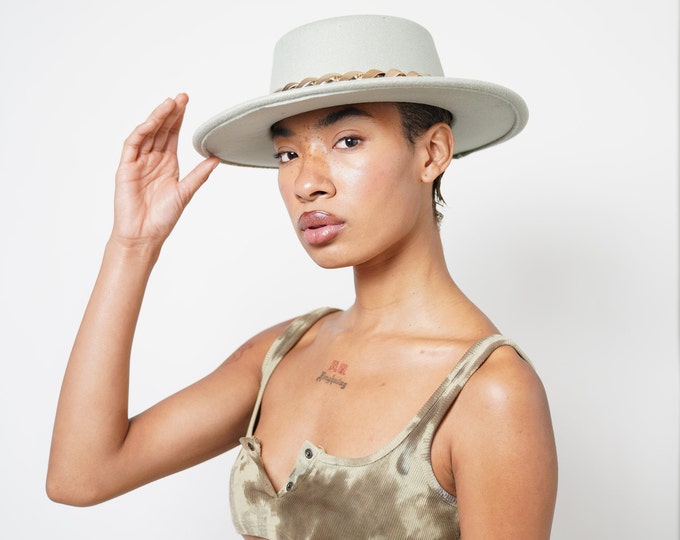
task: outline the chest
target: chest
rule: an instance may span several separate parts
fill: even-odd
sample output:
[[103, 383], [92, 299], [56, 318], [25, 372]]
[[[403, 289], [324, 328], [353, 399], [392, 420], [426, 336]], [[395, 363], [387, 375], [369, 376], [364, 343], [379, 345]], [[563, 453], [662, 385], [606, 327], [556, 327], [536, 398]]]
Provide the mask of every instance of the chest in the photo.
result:
[[[464, 351], [454, 344], [401, 339], [397, 340], [366, 340], [344, 344], [342, 340], [326, 341], [320, 340], [292, 350], [279, 363], [265, 387], [259, 418], [254, 434], [261, 441], [262, 461], [273, 486], [278, 490], [285, 482], [305, 440], [323, 448], [325, 452], [339, 457], [358, 458], [373, 454], [390, 443], [418, 413], [447, 376]], [[433, 453], [446, 455], [447, 437], [437, 436], [433, 443]]]

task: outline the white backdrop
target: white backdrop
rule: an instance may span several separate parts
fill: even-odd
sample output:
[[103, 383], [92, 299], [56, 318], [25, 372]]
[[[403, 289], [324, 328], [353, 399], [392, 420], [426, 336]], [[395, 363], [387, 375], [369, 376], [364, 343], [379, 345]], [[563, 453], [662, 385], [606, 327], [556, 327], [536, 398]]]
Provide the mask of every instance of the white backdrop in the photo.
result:
[[[626, 1], [616, 0], [442, 2], [446, 10], [421, 2], [396, 8], [393, 1], [364, 0], [358, 8], [335, 2], [286, 2], [166, 1], [6, 0], [0, 6], [0, 346], [2, 350], [0, 484], [0, 537], [5, 539], [236, 538], [228, 514], [227, 481], [232, 453], [94, 508], [75, 509], [48, 501], [43, 486], [54, 410], [66, 359], [96, 273], [111, 223], [113, 176], [123, 138], [164, 97], [185, 90], [191, 97], [179, 156], [186, 170], [199, 159], [190, 142], [194, 128], [221, 109], [267, 92], [272, 45], [283, 31], [317, 18], [359, 12], [394, 14], [414, 19], [431, 29], [448, 75], [489, 80], [512, 87], [526, 99], [532, 116], [524, 133], [506, 144], [456, 161], [445, 178], [446, 216], [442, 232], [452, 273], [465, 292], [531, 355], [548, 389], [560, 455], [560, 483], [553, 539], [678, 539], [678, 8], [673, 0]], [[320, 305], [348, 306], [352, 302], [351, 272], [318, 270], [297, 245], [278, 195], [273, 172], [221, 167], [195, 198], [171, 238], [152, 277], [134, 351], [131, 399], [134, 413], [209, 372], [249, 336], [267, 326]]]

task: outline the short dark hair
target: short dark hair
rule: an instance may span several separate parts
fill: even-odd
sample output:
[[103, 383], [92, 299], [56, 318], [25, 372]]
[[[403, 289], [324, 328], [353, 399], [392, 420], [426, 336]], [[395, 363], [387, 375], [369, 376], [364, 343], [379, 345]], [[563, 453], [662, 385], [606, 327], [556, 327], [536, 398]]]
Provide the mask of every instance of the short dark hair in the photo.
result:
[[[450, 126], [453, 124], [453, 117], [452, 113], [444, 109], [434, 106], [424, 104], [400, 102], [396, 104], [401, 117], [402, 129], [407, 140], [412, 144], [428, 129], [435, 124], [442, 122]], [[441, 193], [441, 181], [443, 176], [443, 172], [434, 180], [432, 188], [432, 207], [435, 220], [438, 225], [442, 221], [443, 215], [438, 208], [445, 205], [445, 201]]]

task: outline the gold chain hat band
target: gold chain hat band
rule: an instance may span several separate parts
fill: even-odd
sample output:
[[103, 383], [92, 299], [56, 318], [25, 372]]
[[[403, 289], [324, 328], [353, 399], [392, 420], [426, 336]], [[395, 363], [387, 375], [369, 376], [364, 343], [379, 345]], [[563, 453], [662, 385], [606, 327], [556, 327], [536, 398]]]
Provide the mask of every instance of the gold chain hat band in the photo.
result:
[[391, 69], [387, 71], [383, 71], [376, 69], [372, 69], [365, 72], [355, 71], [351, 71], [344, 74], [330, 73], [318, 78], [309, 77], [297, 82], [292, 82], [276, 90], [275, 93], [298, 88], [301, 88], [334, 82], [355, 80], [388, 77], [416, 77], [425, 76], [413, 71], [407, 72], [406, 73], [396, 69]]

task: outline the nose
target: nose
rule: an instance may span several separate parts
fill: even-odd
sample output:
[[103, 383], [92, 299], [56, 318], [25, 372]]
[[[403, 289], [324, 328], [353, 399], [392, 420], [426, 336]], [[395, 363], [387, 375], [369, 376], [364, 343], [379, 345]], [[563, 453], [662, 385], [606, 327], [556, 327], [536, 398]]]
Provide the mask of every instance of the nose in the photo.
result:
[[327, 161], [324, 156], [314, 155], [304, 159], [300, 159], [300, 164], [294, 184], [295, 197], [302, 202], [311, 202], [321, 198], [326, 198], [333, 197], [336, 192], [335, 186], [331, 178]]

